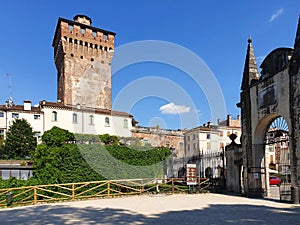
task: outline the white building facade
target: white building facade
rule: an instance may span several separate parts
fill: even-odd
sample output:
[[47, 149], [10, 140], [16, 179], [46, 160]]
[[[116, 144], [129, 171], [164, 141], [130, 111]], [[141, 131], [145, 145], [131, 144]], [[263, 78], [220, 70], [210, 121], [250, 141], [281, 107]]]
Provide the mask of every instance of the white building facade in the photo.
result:
[[237, 137], [237, 142], [239, 145], [240, 141], [241, 133], [240, 116], [237, 117], [237, 119], [232, 119], [231, 115], [228, 115], [226, 120], [222, 121], [218, 121], [218, 124], [216, 125], [209, 122], [200, 126], [189, 130], [184, 133], [185, 153], [184, 151], [185, 159], [185, 163], [197, 163], [199, 168], [198, 169], [198, 176], [203, 177], [216, 177], [220, 176], [220, 168], [225, 168], [224, 152], [227, 145], [231, 143], [229, 136], [234, 133]]
[[44, 132], [55, 126], [65, 129], [73, 133], [82, 134], [95, 134], [93, 135], [106, 134], [124, 137], [131, 137], [132, 121], [132, 116], [127, 113], [108, 110], [93, 109], [76, 106], [69, 106], [59, 103], [41, 101], [37, 107], [32, 107], [30, 101], [24, 101], [24, 105], [14, 105], [12, 104], [0, 105], [0, 138], [4, 139], [7, 131], [15, 119], [26, 119], [31, 126], [38, 140]]

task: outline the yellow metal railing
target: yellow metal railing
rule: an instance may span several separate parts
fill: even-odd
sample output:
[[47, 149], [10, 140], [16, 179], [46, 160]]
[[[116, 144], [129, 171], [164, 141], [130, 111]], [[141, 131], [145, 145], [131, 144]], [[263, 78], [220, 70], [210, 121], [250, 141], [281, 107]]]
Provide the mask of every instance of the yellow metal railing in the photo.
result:
[[[186, 184], [185, 179], [177, 178], [171, 178], [169, 179], [140, 179], [118, 180], [109, 180], [86, 182], [77, 183], [57, 184], [42, 185], [22, 187], [16, 188], [0, 189], [0, 207], [35, 204], [50, 202], [55, 202], [85, 199], [100, 198], [104, 198], [125, 195], [135, 195], [147, 193], [183, 193], [188, 191], [188, 187]], [[203, 191], [209, 187], [209, 179], [203, 178], [198, 178], [198, 191]]]

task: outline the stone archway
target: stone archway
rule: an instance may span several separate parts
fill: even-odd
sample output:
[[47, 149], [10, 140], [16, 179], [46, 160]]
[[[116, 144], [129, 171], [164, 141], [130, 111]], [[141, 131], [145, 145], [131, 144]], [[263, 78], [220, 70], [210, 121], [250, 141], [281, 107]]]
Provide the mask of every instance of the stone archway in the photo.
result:
[[264, 167], [261, 162], [264, 156], [264, 140], [266, 131], [274, 119], [281, 116], [285, 119], [289, 128], [291, 159], [291, 199], [293, 203], [300, 204], [300, 136], [299, 132], [300, 128], [300, 30], [300, 18], [299, 20], [294, 48], [278, 48], [269, 53], [261, 64], [261, 72], [259, 75], [252, 45], [252, 40], [249, 38], [241, 89], [241, 102], [237, 105], [241, 108], [242, 120], [242, 147], [243, 151], [244, 183], [244, 190], [246, 195], [250, 197], [259, 197], [265, 195], [264, 190], [265, 190], [262, 177], [264, 173]]

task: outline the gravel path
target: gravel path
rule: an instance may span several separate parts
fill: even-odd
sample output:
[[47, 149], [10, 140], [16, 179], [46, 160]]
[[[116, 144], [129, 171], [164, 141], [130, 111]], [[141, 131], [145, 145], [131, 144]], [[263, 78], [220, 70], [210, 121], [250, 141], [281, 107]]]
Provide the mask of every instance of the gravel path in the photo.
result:
[[274, 225], [281, 224], [300, 224], [300, 205], [286, 204], [268, 200], [213, 194], [178, 194], [176, 195], [147, 195], [116, 198], [69, 202], [53, 204], [47, 204], [36, 206], [19, 207], [0, 210], [0, 224], [103, 224], [136, 224], [145, 225], [186, 224], [190, 225], [197, 224], [228, 224], [232, 225], [253, 224], [269, 224]]

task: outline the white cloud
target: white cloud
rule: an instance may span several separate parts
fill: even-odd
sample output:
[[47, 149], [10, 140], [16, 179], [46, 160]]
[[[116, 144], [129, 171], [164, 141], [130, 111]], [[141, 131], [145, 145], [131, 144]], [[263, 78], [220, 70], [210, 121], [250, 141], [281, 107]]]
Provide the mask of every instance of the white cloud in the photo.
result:
[[162, 114], [181, 114], [185, 113], [190, 112], [190, 107], [189, 107], [182, 105], [176, 105], [173, 103], [168, 103], [168, 104], [161, 106], [159, 110], [160, 110]]
[[277, 10], [278, 11], [274, 14], [273, 14], [269, 20], [269, 22], [272, 22], [282, 14], [284, 10], [282, 7], [281, 9]]

